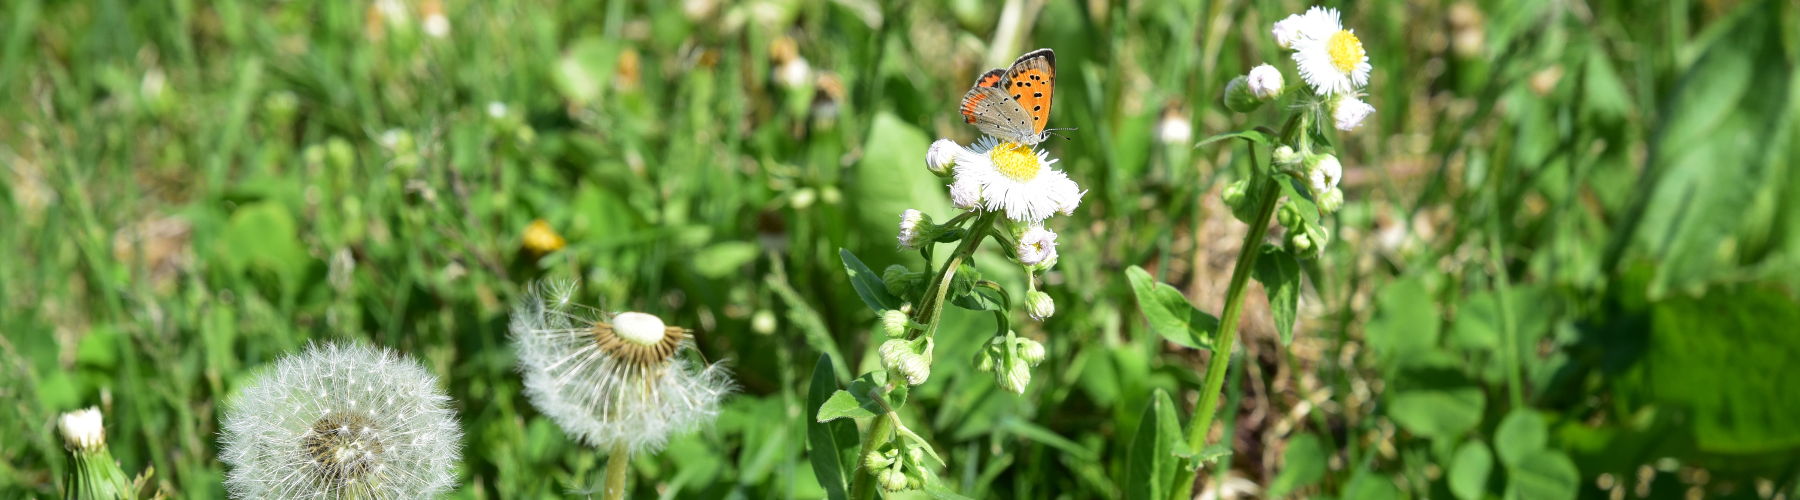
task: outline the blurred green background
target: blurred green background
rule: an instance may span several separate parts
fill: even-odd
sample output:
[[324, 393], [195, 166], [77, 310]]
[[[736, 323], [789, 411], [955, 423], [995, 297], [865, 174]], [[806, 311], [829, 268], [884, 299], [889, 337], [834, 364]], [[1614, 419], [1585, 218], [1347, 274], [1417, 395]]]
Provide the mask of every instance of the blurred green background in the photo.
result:
[[[1033, 47], [1056, 49], [1060, 76], [1052, 126], [1078, 128], [1045, 146], [1089, 193], [1076, 215], [1053, 220], [1063, 259], [1048, 281], [1059, 315], [1020, 326], [1051, 349], [1024, 397], [1001, 391], [968, 363], [991, 318], [954, 313], [940, 341], [938, 370], [907, 407], [906, 420], [945, 454], [947, 485], [974, 498], [1123, 498], [1127, 448], [1153, 389], [1167, 389], [1190, 414], [1207, 354], [1167, 344], [1145, 326], [1123, 272], [1139, 264], [1216, 313], [1243, 230], [1218, 200], [1217, 189], [1249, 163], [1240, 145], [1191, 146], [1204, 136], [1271, 122], [1279, 109], [1233, 115], [1217, 103], [1226, 81], [1266, 61], [1297, 77], [1267, 34], [1270, 23], [1308, 6], [1297, 2], [718, 0], [632, 2], [507, 0], [247, 1], [9, 0], [0, 13], [0, 496], [58, 497], [66, 458], [52, 425], [58, 412], [99, 404], [113, 451], [129, 473], [152, 467], [158, 488], [182, 498], [223, 497], [215, 436], [222, 401], [258, 367], [311, 341], [367, 341], [412, 354], [443, 378], [467, 432], [459, 498], [579, 497], [599, 484], [599, 453], [567, 438], [523, 398], [505, 328], [508, 306], [536, 278], [581, 278], [585, 302], [660, 314], [695, 330], [705, 356], [730, 362], [743, 388], [715, 425], [636, 461], [638, 498], [823, 498], [805, 458], [805, 381], [820, 353], [865, 370], [881, 334], [846, 280], [837, 250], [849, 247], [875, 268], [919, 262], [894, 250], [894, 224], [905, 207], [952, 216], [944, 187], [922, 165], [931, 139], [975, 137], [955, 109], [973, 76]], [[1257, 291], [1217, 432], [1234, 453], [1202, 473], [1200, 491], [1268, 497], [1411, 498], [1792, 498], [1800, 475], [1800, 322], [1799, 98], [1800, 9], [1788, 1], [1491, 0], [1333, 3], [1370, 51], [1372, 120], [1339, 138], [1347, 198], [1325, 257], [1308, 265], [1296, 342], [1281, 346]], [[568, 245], [543, 255], [523, 246], [527, 226], [542, 218]]]

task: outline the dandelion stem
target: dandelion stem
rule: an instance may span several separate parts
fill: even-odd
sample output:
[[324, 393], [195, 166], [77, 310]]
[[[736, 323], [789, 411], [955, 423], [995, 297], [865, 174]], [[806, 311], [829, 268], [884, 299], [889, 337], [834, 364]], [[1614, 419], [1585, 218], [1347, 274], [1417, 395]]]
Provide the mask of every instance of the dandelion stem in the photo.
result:
[[630, 452], [623, 442], [614, 445], [608, 458], [603, 489], [603, 498], [607, 500], [623, 500], [626, 496], [626, 490], [627, 473], [630, 461]]
[[[1217, 404], [1237, 338], [1237, 328], [1241, 315], [1248, 282], [1263, 239], [1266, 235], [1280, 195], [1280, 186], [1273, 177], [1255, 165], [1255, 152], [1252, 146], [1254, 212], [1254, 217], [1245, 236], [1227, 291], [1226, 304], [1220, 319], [1219, 332], [1207, 367], [1199, 402], [1187, 434], [1188, 447], [1196, 453], [1205, 447], [1205, 439], [1215, 417]], [[1170, 498], [1184, 500], [1192, 497], [1191, 492], [1197, 469], [1182, 468]]]

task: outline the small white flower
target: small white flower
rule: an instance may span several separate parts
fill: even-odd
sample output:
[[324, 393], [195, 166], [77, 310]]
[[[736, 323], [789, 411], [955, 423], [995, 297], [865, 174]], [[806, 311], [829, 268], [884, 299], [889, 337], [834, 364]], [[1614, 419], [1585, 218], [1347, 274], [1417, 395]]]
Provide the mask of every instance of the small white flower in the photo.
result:
[[426, 34], [435, 38], [444, 38], [448, 36], [450, 32], [450, 24], [446, 16], [441, 12], [432, 12], [427, 15], [423, 22], [423, 28]]
[[494, 119], [498, 119], [505, 118], [508, 113], [508, 106], [504, 103], [497, 101], [490, 101], [487, 106], [486, 111], [489, 116]]
[[777, 82], [787, 88], [800, 88], [812, 81], [812, 69], [809, 63], [805, 58], [796, 56], [781, 64], [776, 68], [775, 77]]
[[1164, 144], [1186, 144], [1192, 140], [1192, 126], [1188, 117], [1180, 113], [1165, 113], [1158, 125], [1157, 130], [1158, 137]]
[[535, 407], [558, 424], [566, 433], [596, 447], [627, 446], [634, 454], [660, 448], [672, 434], [688, 431], [716, 417], [721, 399], [733, 390], [733, 384], [721, 364], [701, 364], [679, 354], [693, 348], [690, 331], [668, 325], [650, 314], [626, 312], [610, 316], [598, 310], [569, 302], [562, 286], [547, 283], [530, 292], [513, 310], [509, 325], [527, 395]]
[[1071, 214], [1085, 193], [1063, 172], [1052, 167], [1057, 160], [1049, 157], [1047, 153], [1019, 143], [1003, 142], [989, 136], [975, 142], [974, 148], [958, 151], [954, 169], [956, 181], [951, 190], [953, 199], [961, 207], [971, 194], [977, 192], [983, 209], [990, 211], [1003, 211], [1007, 218], [1018, 222], [1037, 223], [1057, 213]]
[[917, 209], [907, 209], [902, 213], [897, 237], [899, 247], [903, 249], [917, 249], [926, 242], [922, 240], [922, 230], [931, 223], [930, 218]]
[[220, 430], [222, 445], [219, 459], [230, 467], [224, 486], [237, 498], [429, 498], [453, 488], [462, 432], [435, 377], [417, 362], [382, 349], [357, 346], [313, 346], [301, 354], [283, 357], [272, 368], [253, 378], [228, 404]]
[[1336, 10], [1315, 7], [1306, 14], [1299, 34], [1292, 43], [1294, 50], [1293, 58], [1303, 79], [1321, 96], [1352, 92], [1365, 85], [1372, 70], [1365, 49], [1353, 31], [1341, 28]]
[[1268, 64], [1262, 64], [1252, 69], [1248, 75], [1249, 90], [1257, 99], [1266, 101], [1279, 96], [1283, 89], [1283, 78], [1279, 70]]
[[1336, 128], [1343, 131], [1349, 131], [1356, 128], [1371, 114], [1375, 112], [1375, 108], [1371, 105], [1352, 95], [1345, 95], [1336, 101], [1333, 111], [1333, 116]]
[[939, 139], [930, 146], [927, 153], [926, 162], [928, 170], [940, 176], [947, 176], [951, 174], [951, 169], [955, 166], [958, 152], [964, 149], [952, 140], [946, 139]]
[[958, 179], [951, 184], [950, 191], [953, 206], [960, 210], [976, 210], [981, 208], [983, 204], [981, 185], [974, 179]]
[[1040, 225], [1033, 225], [1020, 236], [1016, 253], [1020, 263], [1026, 266], [1036, 266], [1052, 260], [1056, 257], [1056, 234]]
[[1327, 154], [1317, 156], [1308, 174], [1308, 178], [1310, 186], [1315, 194], [1323, 194], [1336, 187], [1342, 176], [1342, 165], [1335, 156]]
[[1284, 49], [1294, 49], [1297, 42], [1303, 39], [1324, 37], [1339, 29], [1339, 18], [1337, 12], [1332, 9], [1314, 6], [1304, 13], [1291, 15], [1274, 24], [1271, 33], [1280, 47]]
[[88, 450], [96, 449], [104, 444], [103, 416], [95, 406], [83, 409], [68, 412], [61, 415], [58, 424], [59, 429], [64, 439], [65, 444], [75, 449]]

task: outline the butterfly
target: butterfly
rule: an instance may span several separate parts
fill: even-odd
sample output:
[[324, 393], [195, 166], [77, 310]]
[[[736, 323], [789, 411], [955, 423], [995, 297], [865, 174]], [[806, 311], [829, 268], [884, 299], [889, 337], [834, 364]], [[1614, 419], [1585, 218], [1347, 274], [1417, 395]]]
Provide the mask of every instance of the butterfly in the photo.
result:
[[1008, 69], [992, 69], [978, 77], [961, 102], [961, 113], [967, 123], [975, 125], [980, 131], [1004, 141], [1035, 145], [1043, 141], [1048, 135], [1045, 128], [1050, 115], [1055, 77], [1055, 61], [1053, 49], [1043, 48], [1021, 55]]

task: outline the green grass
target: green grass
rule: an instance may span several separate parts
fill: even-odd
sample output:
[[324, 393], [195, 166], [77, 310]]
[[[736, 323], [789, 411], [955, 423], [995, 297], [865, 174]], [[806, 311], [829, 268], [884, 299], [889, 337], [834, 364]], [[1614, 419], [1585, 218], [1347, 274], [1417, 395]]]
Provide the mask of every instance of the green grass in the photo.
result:
[[[101, 405], [113, 453], [130, 473], [154, 466], [157, 486], [181, 498], [223, 497], [216, 433], [222, 404], [260, 366], [315, 341], [364, 341], [409, 353], [443, 379], [466, 431], [460, 498], [555, 497], [598, 490], [602, 454], [566, 437], [524, 399], [506, 334], [507, 307], [540, 277], [581, 278], [583, 301], [654, 313], [695, 330], [705, 358], [730, 362], [742, 387], [716, 424], [635, 462], [638, 498], [823, 498], [806, 458], [806, 386], [812, 361], [827, 352], [857, 374], [874, 366], [879, 328], [846, 279], [838, 251], [849, 247], [876, 269], [918, 261], [893, 249], [894, 225], [905, 207], [953, 216], [942, 182], [921, 167], [931, 139], [973, 139], [955, 109], [972, 76], [1035, 46], [1056, 49], [1059, 75], [1052, 126], [1078, 128], [1046, 146], [1088, 194], [1075, 216], [1055, 219], [1062, 257], [1048, 287], [1059, 315], [1013, 325], [1050, 348], [1029, 392], [1015, 397], [968, 367], [990, 318], [957, 310], [948, 316], [933, 379], [915, 391], [905, 419], [944, 454], [948, 487], [973, 498], [1120, 498], [1131, 438], [1158, 388], [1190, 415], [1207, 356], [1163, 342], [1143, 321], [1123, 271], [1138, 264], [1216, 314], [1241, 226], [1217, 203], [1217, 188], [1249, 165], [1239, 145], [1190, 146], [1201, 137], [1269, 122], [1276, 111], [1230, 114], [1217, 101], [1228, 79], [1278, 55], [1266, 27], [1305, 5], [1292, 2], [1013, 2], [1029, 14], [1008, 41], [1000, 1], [448, 2], [449, 36], [426, 36], [417, 17], [380, 19], [361, 2], [55, 2], [15, 0], [0, 7], [0, 349], [0, 497], [58, 497], [67, 459], [53, 428], [58, 412]], [[1308, 263], [1296, 342], [1280, 345], [1260, 299], [1249, 303], [1241, 365], [1234, 362], [1220, 419], [1234, 454], [1203, 471], [1203, 485], [1227, 474], [1309, 495], [1452, 497], [1459, 445], [1486, 443], [1504, 457], [1550, 453], [1573, 460], [1583, 496], [1603, 496], [1597, 477], [1629, 482], [1667, 456], [1646, 482], [1657, 495], [1679, 495], [1704, 468], [1712, 495], [1794, 491], [1800, 441], [1800, 396], [1782, 375], [1800, 351], [1792, 332], [1800, 314], [1800, 150], [1797, 9], [1783, 2], [1494, 1], [1453, 4], [1383, 2], [1340, 5], [1376, 66], [1367, 98], [1379, 110], [1362, 129], [1338, 137], [1348, 196], [1325, 257]], [[1534, 448], [1495, 437], [1508, 415], [1527, 408], [1543, 417], [1549, 438]], [[1496, 496], [1538, 472], [1503, 460], [1469, 490]], [[541, 259], [521, 248], [523, 229], [541, 217], [569, 242]], [[776, 59], [792, 48], [816, 77], [784, 87]], [[1165, 115], [1192, 124], [1193, 137], [1175, 144], [1158, 140]], [[1291, 464], [1322, 460], [1333, 458], [1322, 477], [1277, 479]], [[988, 276], [1020, 291], [1024, 276], [993, 265]]]

